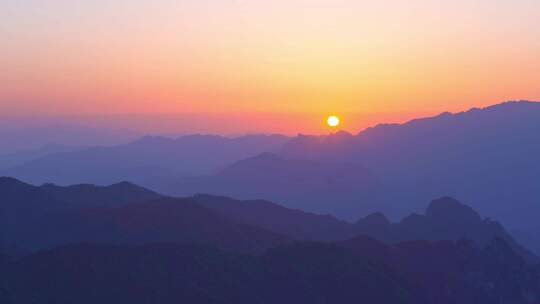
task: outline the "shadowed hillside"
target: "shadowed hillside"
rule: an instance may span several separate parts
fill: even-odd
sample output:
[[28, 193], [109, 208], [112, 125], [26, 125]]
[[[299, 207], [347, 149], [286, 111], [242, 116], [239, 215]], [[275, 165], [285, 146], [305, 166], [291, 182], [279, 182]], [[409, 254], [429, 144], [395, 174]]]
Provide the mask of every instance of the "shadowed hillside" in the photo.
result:
[[210, 247], [191, 245], [157, 244], [134, 247], [84, 244], [65, 247], [38, 253], [20, 259], [8, 266], [10, 279], [4, 286], [7, 303], [33, 303], [36, 298], [47, 302], [84, 303], [116, 303], [120, 302], [141, 303], [307, 303], [357, 303], [358, 299], [370, 303], [441, 303], [483, 304], [502, 303], [531, 304], [536, 302], [540, 294], [540, 282], [537, 270], [528, 266], [501, 240], [494, 240], [486, 249], [479, 249], [467, 242], [408, 242], [389, 247], [368, 238], [356, 238], [337, 244], [305, 242], [286, 245], [271, 249], [261, 256], [256, 256], [227, 252]]

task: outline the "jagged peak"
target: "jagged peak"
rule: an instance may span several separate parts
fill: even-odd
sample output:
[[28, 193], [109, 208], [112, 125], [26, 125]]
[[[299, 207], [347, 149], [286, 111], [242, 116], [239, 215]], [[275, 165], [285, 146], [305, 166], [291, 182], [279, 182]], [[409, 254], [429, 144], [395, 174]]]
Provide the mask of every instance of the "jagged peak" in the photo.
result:
[[470, 207], [466, 205], [451, 197], [443, 197], [432, 201], [428, 206], [426, 210], [426, 216], [432, 219], [440, 220], [444, 219], [460, 221], [482, 221], [481, 216], [474, 210]]

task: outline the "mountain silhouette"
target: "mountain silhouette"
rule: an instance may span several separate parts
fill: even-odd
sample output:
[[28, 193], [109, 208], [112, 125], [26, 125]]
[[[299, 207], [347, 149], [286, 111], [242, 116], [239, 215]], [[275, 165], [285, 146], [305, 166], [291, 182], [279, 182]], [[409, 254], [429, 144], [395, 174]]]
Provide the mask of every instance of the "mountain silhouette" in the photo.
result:
[[534, 303], [538, 298], [538, 286], [539, 278], [534, 272], [538, 271], [536, 267], [526, 263], [524, 259], [514, 252], [511, 248], [503, 239], [497, 238], [492, 239], [486, 246], [479, 248], [473, 242], [464, 240], [458, 241], [410, 241], [398, 243], [392, 246], [386, 246], [366, 237], [359, 237], [338, 243], [351, 250], [355, 253], [369, 259], [373, 262], [381, 263], [402, 274], [406, 281], [411, 282], [423, 291], [429, 303]]
[[0, 275], [5, 280], [3, 286], [6, 303], [32, 303], [39, 299], [47, 302], [84, 303], [116, 303], [120, 302], [141, 303], [331, 303], [356, 303], [359, 299], [371, 303], [432, 303], [449, 304], [534, 303], [540, 296], [539, 270], [526, 264], [503, 240], [495, 239], [486, 247], [481, 249], [468, 242], [438, 241], [417, 241], [388, 246], [366, 237], [360, 237], [337, 243], [300, 242], [281, 245], [258, 255], [225, 251], [212, 247], [190, 244], [175, 244], [165, 243], [140, 246], [127, 246], [91, 244], [71, 245], [29, 255], [8, 263], [8, 267]]
[[357, 233], [362, 233], [388, 243], [397, 243], [405, 241], [422, 240], [452, 240], [457, 241], [463, 239], [471, 240], [480, 246], [485, 246], [495, 238], [502, 239], [527, 261], [535, 264], [540, 261], [536, 255], [516, 242], [512, 236], [497, 222], [490, 219], [483, 219], [476, 211], [452, 198], [445, 197], [432, 201], [428, 206], [424, 215], [412, 214], [404, 218], [398, 223], [391, 223], [381, 214], [374, 214], [364, 218], [355, 223]]
[[279, 135], [251, 135], [233, 138], [211, 135], [191, 135], [173, 139], [169, 138], [148, 136], [126, 144], [109, 147], [94, 147], [80, 151], [48, 155], [5, 170], [0, 173], [38, 184], [51, 182], [62, 185], [78, 183], [88, 183], [104, 185], [127, 180], [151, 188], [155, 186], [170, 183], [179, 177], [204, 174], [210, 173], [235, 161], [253, 156], [266, 151], [277, 151], [290, 138]]
[[187, 178], [164, 189], [161, 192], [177, 196], [185, 196], [200, 193], [207, 193], [246, 199], [260, 198], [277, 202], [286, 207], [325, 214], [335, 210], [336, 205], [342, 206], [340, 215], [348, 215], [377, 210], [376, 194], [380, 187], [376, 176], [362, 166], [353, 164], [341, 163], [320, 162], [297, 159], [289, 159], [270, 153], [264, 153], [257, 156], [239, 161], [221, 170], [214, 175], [191, 178]]
[[534, 263], [540, 262], [537, 256], [521, 245], [510, 235], [500, 223], [490, 219], [484, 219], [473, 209], [452, 198], [446, 197], [434, 200], [426, 207], [426, 215], [412, 214], [396, 223], [391, 223], [382, 213], [377, 212], [360, 219], [354, 223], [343, 221], [329, 215], [320, 215], [283, 207], [268, 201], [258, 200], [241, 201], [228, 198], [208, 195], [196, 195], [193, 200], [206, 207], [220, 214], [238, 222], [259, 226], [267, 230], [283, 234], [299, 240], [328, 241], [340, 241], [360, 235], [366, 235], [388, 244], [394, 244], [405, 241], [424, 240], [449, 240], [458, 241], [464, 239], [473, 241], [481, 247], [486, 246], [495, 238], [503, 239], [518, 254], [524, 258], [527, 262]]
[[538, 258], [515, 241], [499, 223], [490, 219], [484, 219], [473, 209], [449, 197], [433, 200], [427, 208], [425, 215], [413, 214], [396, 223], [391, 223], [382, 213], [375, 213], [352, 223], [340, 220], [332, 216], [316, 214], [288, 208], [264, 200], [251, 200], [245, 201], [210, 195], [198, 195], [182, 199], [165, 197], [130, 183], [121, 183], [105, 187], [89, 185], [78, 185], [66, 187], [51, 185], [33, 186], [11, 178], [0, 178], [0, 194], [4, 199], [1, 212], [2, 220], [1, 249], [13, 251], [32, 251], [77, 242], [99, 242], [137, 245], [158, 242], [198, 242], [241, 251], [260, 251], [278, 244], [293, 240], [330, 241], [341, 241], [362, 234], [390, 244], [414, 240], [455, 240], [468, 239], [483, 247], [495, 238], [503, 239], [515, 251], [529, 262], [537, 262]]
[[64, 187], [47, 184], [39, 187], [24, 183], [14, 178], [0, 177], [0, 196], [1, 200], [0, 209], [0, 249], [23, 250], [35, 247], [60, 237], [55, 234], [63, 234], [69, 232], [71, 228], [64, 226], [67, 215], [91, 208], [109, 207], [121, 205], [133, 202], [155, 199], [162, 197], [154, 192], [129, 183], [120, 183], [105, 187], [90, 185], [79, 185]]
[[197, 243], [216, 246], [222, 248], [245, 252], [252, 252], [263, 251], [276, 245], [290, 241], [288, 237], [262, 229], [257, 226], [238, 223], [220, 215], [189, 199], [160, 198], [162, 199], [145, 202], [129, 204], [121, 207], [103, 209], [89, 210], [80, 214], [78, 227], [80, 231], [74, 235], [72, 242], [90, 242], [137, 245], [162, 242], [169, 243]]
[[88, 148], [81, 146], [74, 146], [55, 144], [48, 144], [36, 149], [32, 149], [21, 151], [16, 152], [4, 153], [0, 154], [0, 170], [8, 169], [15, 166], [20, 165], [33, 160], [38, 159], [51, 154], [79, 151]]
[[[299, 136], [288, 142], [280, 153], [283, 157], [306, 159], [316, 161], [327, 161], [356, 163], [366, 167], [376, 174], [387, 189], [380, 198], [380, 210], [392, 217], [401, 217], [413, 211], [421, 210], [420, 202], [446, 195], [463, 198], [475, 209], [492, 218], [496, 218], [513, 229], [526, 230], [536, 228], [536, 216], [540, 211], [540, 207], [537, 203], [540, 191], [535, 182], [540, 179], [540, 163], [536, 155], [540, 155], [540, 142], [537, 137], [540, 130], [540, 102], [517, 101], [504, 103], [480, 109], [476, 108], [460, 113], [446, 113], [433, 117], [413, 120], [403, 124], [384, 124], [369, 128], [353, 136], [330, 135], [326, 136]], [[349, 208], [336, 203], [333, 214], [339, 214], [341, 208]]]
[[290, 236], [296, 239], [303, 240], [333, 241], [346, 239], [352, 237], [356, 234], [351, 224], [345, 221], [341, 220], [329, 215], [322, 215], [311, 213], [296, 209], [291, 209], [263, 200], [237, 200], [225, 197], [199, 194], [194, 196], [193, 200], [209, 209], [229, 218], [239, 222], [258, 226], [265, 229]]
[[540, 297], [540, 270], [537, 258], [512, 239], [501, 225], [490, 219], [484, 219], [473, 209], [448, 196], [431, 202], [423, 215], [413, 214], [394, 224], [381, 213], [374, 213], [352, 223], [329, 216], [291, 209], [263, 200], [240, 200], [203, 194], [185, 198], [166, 197], [127, 182], [104, 187], [89, 185], [61, 186], [51, 185], [35, 186], [5, 177], [0, 179], [2, 228], [0, 252], [0, 300], [4, 303], [32, 303], [36, 301], [74, 303], [150, 303], [302, 303], [353, 303], [360, 299], [372, 303], [435, 303], [448, 304], [535, 303]]
[[289, 241], [288, 237], [264, 229], [257, 226], [239, 223], [224, 217], [190, 199], [178, 199], [163, 197], [153, 192], [132, 184], [124, 182], [105, 187], [89, 185], [79, 185], [64, 187], [47, 184], [39, 187], [33, 186], [11, 178], [0, 178], [0, 195], [3, 199], [0, 216], [2, 228], [0, 236], [0, 249], [14, 253], [32, 251], [77, 242], [93, 242], [117, 244], [143, 244], [157, 242], [189, 242], [215, 245], [224, 248], [245, 251], [259, 251], [279, 243]]

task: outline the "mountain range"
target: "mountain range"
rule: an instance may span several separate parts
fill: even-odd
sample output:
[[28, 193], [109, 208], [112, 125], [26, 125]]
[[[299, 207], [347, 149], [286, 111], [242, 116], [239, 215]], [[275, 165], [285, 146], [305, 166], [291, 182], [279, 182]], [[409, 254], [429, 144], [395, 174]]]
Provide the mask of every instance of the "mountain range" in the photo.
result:
[[540, 103], [525, 101], [515, 101], [454, 114], [446, 113], [433, 117], [417, 119], [403, 124], [381, 124], [354, 134], [343, 132], [322, 136], [300, 135], [292, 138], [283, 136], [247, 136], [236, 138], [195, 135], [172, 139], [160, 137], [146, 137], [130, 143], [111, 147], [96, 147], [73, 152], [50, 154], [1, 171], [0, 175], [11, 176], [37, 184], [51, 182], [63, 185], [78, 183], [109, 184], [127, 180], [168, 195], [191, 195], [198, 192], [232, 196], [240, 198], [260, 198], [274, 201], [285, 206], [334, 215], [347, 220], [355, 220], [358, 215], [381, 211], [394, 220], [413, 212], [421, 211], [424, 203], [436, 197], [451, 196], [465, 201], [487, 216], [496, 218], [512, 229], [531, 235], [537, 227], [535, 214], [540, 210], [537, 203], [540, 191], [535, 182], [540, 178], [540, 142], [537, 135], [540, 130]]
[[279, 150], [289, 138], [281, 135], [251, 135], [234, 138], [210, 135], [191, 135], [173, 139], [164, 137], [148, 136], [126, 144], [108, 147], [94, 147], [72, 152], [50, 154], [10, 168], [3, 171], [3, 175], [19, 178], [36, 184], [47, 183], [54, 183], [64, 185], [80, 183], [88, 183], [104, 185], [127, 180], [149, 187], [171, 183], [182, 177], [210, 173], [237, 160], [253, 156], [263, 152]]
[[478, 248], [468, 242], [441, 241], [437, 242], [417, 241], [388, 246], [366, 237], [359, 237], [338, 243], [300, 242], [282, 245], [269, 250], [261, 255], [253, 255], [224, 251], [213, 247], [185, 244], [152, 244], [133, 247], [92, 244], [71, 245], [28, 255], [5, 264], [0, 279], [0, 300], [4, 303], [34, 303], [36, 299], [48, 302], [81, 303], [179, 303], [356, 303], [358, 299], [372, 303], [400, 303], [481, 304], [504, 303], [529, 304], [536, 303], [540, 296], [539, 270], [528, 265], [500, 239], [495, 239], [484, 248]]
[[425, 203], [434, 198], [448, 196], [459, 198], [486, 216], [497, 219], [530, 247], [540, 252], [536, 215], [540, 210], [538, 203], [540, 191], [535, 182], [540, 178], [540, 142], [537, 135], [540, 130], [540, 103], [524, 101], [504, 103], [480, 109], [476, 108], [462, 113], [444, 113], [434, 117], [418, 119], [402, 124], [383, 124], [352, 134], [340, 132], [324, 136], [247, 136], [235, 138], [197, 135], [172, 139], [161, 137], [146, 137], [130, 143], [109, 147], [97, 147], [39, 156], [22, 164], [0, 171], [0, 175], [12, 176], [37, 184], [53, 182], [62, 185], [85, 183], [105, 185], [127, 180], [166, 195], [177, 196], [190, 196], [200, 192], [246, 199], [266, 199], [290, 208], [331, 215], [351, 221], [378, 211], [395, 221], [413, 212], [421, 213]]
[[48, 144], [36, 149], [30, 149], [22, 151], [13, 152], [0, 154], [0, 170], [5, 170], [31, 161], [37, 159], [53, 154], [69, 152], [73, 152], [85, 149], [87, 147], [78, 146], [74, 146], [55, 144]]
[[255, 200], [245, 201], [209, 195], [197, 195], [193, 197], [179, 198], [164, 197], [154, 192], [126, 182], [104, 187], [89, 185], [79, 185], [63, 187], [48, 184], [38, 187], [23, 183], [11, 178], [0, 178], [0, 196], [4, 198], [1, 211], [2, 233], [0, 237], [0, 248], [25, 251], [31, 251], [50, 248], [70, 243], [89, 242], [138, 245], [156, 242], [196, 243], [209, 244], [223, 248], [232, 248], [247, 252], [256, 252], [295, 240], [320, 241], [339, 241], [363, 234], [389, 244], [412, 240], [451, 240], [470, 239], [482, 247], [495, 238], [503, 239], [518, 254], [530, 262], [538, 261], [537, 257], [517, 243], [498, 222], [483, 218], [472, 209], [451, 198], [442, 198], [431, 202], [423, 215], [413, 214], [396, 223], [392, 223], [379, 213], [372, 214], [353, 223], [343, 221], [329, 215], [325, 216], [283, 207], [268, 201]]
[[[345, 218], [349, 215], [361, 214], [378, 210], [377, 197], [378, 192], [383, 190], [378, 178], [371, 171], [360, 165], [347, 163], [332, 163], [298, 159], [287, 159], [272, 153], [264, 153], [259, 155], [233, 163], [212, 175], [185, 178], [176, 183], [158, 189], [159, 192], [175, 196], [187, 196], [202, 193], [208, 193], [245, 199], [251, 199], [262, 198], [277, 202], [287, 207], [323, 214], [332, 214]], [[338, 212], [336, 206], [341, 206]]]
[[1, 215], [0, 278], [0, 301], [5, 304], [42, 302], [115, 303], [128, 301], [132, 303], [232, 303], [327, 303], [332, 302], [351, 303], [359, 298], [375, 303], [490, 303], [535, 303], [540, 297], [540, 271], [537, 258], [512, 239], [502, 226], [493, 220], [483, 219], [471, 208], [451, 198], [442, 198], [431, 202], [423, 215], [412, 215], [397, 223], [391, 223], [379, 212], [352, 223], [331, 216], [290, 209], [264, 200], [241, 200], [209, 195], [178, 198], [166, 197], [127, 182], [107, 186], [79, 185], [64, 187], [50, 184], [35, 186], [10, 178], [0, 178]]
[[[540, 179], [540, 143], [538, 135], [540, 131], [540, 103], [524, 101], [504, 103], [480, 109], [476, 108], [457, 114], [446, 113], [433, 117], [414, 120], [404, 124], [383, 124], [365, 130], [355, 135], [340, 133], [327, 136], [299, 136], [288, 142], [279, 154], [285, 157], [307, 159], [317, 161], [344, 162], [361, 164], [379, 176], [386, 187], [380, 210], [402, 216], [407, 213], [422, 208], [421, 202], [446, 195], [460, 198], [482, 213], [500, 220], [507, 225], [517, 228], [528, 229], [536, 222], [536, 216], [540, 211], [539, 201], [540, 189], [535, 182]], [[336, 206], [336, 211], [342, 206]]]

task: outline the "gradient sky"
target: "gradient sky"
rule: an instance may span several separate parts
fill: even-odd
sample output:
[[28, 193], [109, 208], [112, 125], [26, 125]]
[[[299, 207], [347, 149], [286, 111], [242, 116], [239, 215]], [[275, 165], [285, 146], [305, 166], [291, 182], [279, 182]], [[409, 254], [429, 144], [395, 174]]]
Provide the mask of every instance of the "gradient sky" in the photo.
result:
[[[318, 130], [323, 115], [334, 113], [351, 118], [344, 127], [356, 131], [376, 119], [390, 116], [394, 120], [411, 118], [418, 114], [457, 111], [513, 99], [540, 100], [540, 0], [372, 0], [147, 0], [1, 0], [0, 6], [0, 113], [6, 115], [60, 115], [203, 113], [233, 115], [238, 123], [258, 124], [249, 114], [288, 116], [271, 122], [284, 130], [301, 131], [290, 116], [307, 117], [300, 129]], [[217, 117], [212, 123], [220, 125]]]

